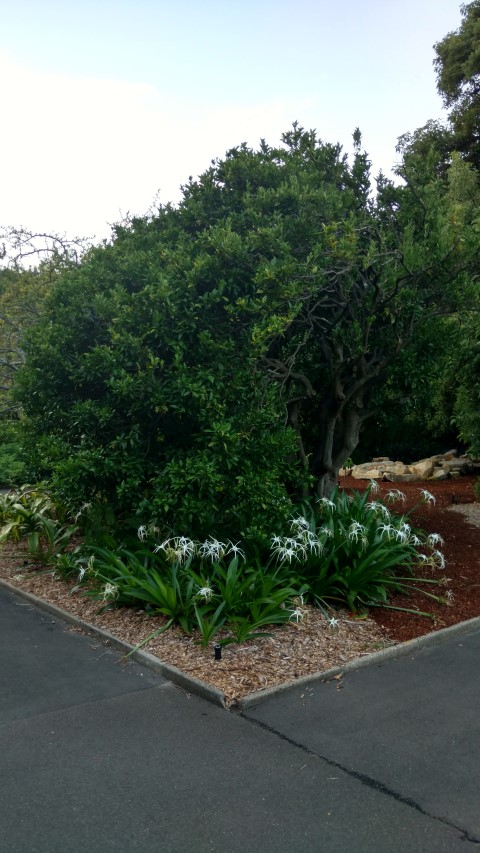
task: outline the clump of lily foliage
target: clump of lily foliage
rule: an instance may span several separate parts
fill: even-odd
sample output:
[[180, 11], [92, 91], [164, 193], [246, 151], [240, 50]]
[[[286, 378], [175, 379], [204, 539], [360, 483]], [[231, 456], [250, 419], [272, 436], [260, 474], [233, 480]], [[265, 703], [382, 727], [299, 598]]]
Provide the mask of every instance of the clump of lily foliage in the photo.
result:
[[[104, 607], [132, 605], [165, 617], [164, 623], [143, 642], [177, 623], [186, 632], [198, 631], [201, 644], [205, 646], [220, 633], [220, 643], [241, 642], [263, 634], [266, 626], [291, 621], [298, 623], [304, 618], [306, 603], [320, 607], [332, 628], [336, 626], [335, 607], [346, 606], [352, 611], [363, 611], [373, 606], [387, 606], [391, 595], [420, 589], [436, 601], [451, 602], [451, 592], [441, 597], [428, 591], [428, 585], [448, 582], [437, 575], [446, 567], [439, 534], [425, 535], [411, 528], [407, 515], [393, 511], [393, 506], [405, 504], [405, 496], [395, 488], [387, 494], [385, 502], [374, 498], [379, 486], [373, 481], [366, 492], [349, 494], [338, 490], [331, 497], [302, 505], [300, 512], [291, 518], [288, 530], [273, 536], [267, 546], [256, 543], [240, 544], [211, 537], [201, 542], [185, 536], [171, 536], [161, 541], [157, 527], [139, 526], [135, 541], [128, 546], [106, 547], [85, 544], [71, 549], [60, 536], [58, 550], [50, 546], [51, 562], [57, 575], [76, 577], [76, 590], [82, 587]], [[25, 512], [17, 507], [26, 503], [25, 492], [21, 501], [4, 497], [0, 510], [4, 526], [0, 533], [0, 541], [25, 528]], [[415, 578], [415, 569], [420, 564], [427, 564], [437, 576], [430, 578]], [[434, 502], [433, 496], [423, 489], [419, 501]], [[38, 495], [32, 492], [38, 531]], [[9, 508], [17, 512], [18, 523], [9, 518]], [[45, 499], [43, 506], [51, 511], [51, 504]], [[67, 529], [58, 525], [63, 534]]]

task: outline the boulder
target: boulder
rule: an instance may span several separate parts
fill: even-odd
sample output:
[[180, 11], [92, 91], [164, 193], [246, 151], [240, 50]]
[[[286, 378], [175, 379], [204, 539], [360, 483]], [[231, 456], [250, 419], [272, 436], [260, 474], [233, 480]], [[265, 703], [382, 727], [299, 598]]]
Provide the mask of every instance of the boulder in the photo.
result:
[[354, 466], [351, 472], [352, 476], [357, 479], [381, 479], [383, 471], [379, 468], [373, 466], [372, 463], [365, 463], [360, 465]]
[[407, 475], [411, 473], [410, 467], [400, 461], [397, 461], [392, 465], [385, 466], [385, 472], [397, 475]]
[[386, 457], [376, 457], [371, 461], [354, 466], [351, 470], [351, 475], [357, 479], [381, 479], [393, 482], [409, 482], [415, 480], [426, 480], [433, 479], [438, 480], [447, 479], [450, 475], [456, 476], [457, 472], [462, 474], [473, 473], [479, 469], [468, 456], [458, 456], [457, 450], [451, 450], [445, 453], [433, 455], [429, 457], [407, 465], [400, 461], [394, 461]]
[[471, 461], [468, 457], [463, 456], [458, 458], [449, 460], [445, 460], [442, 467], [449, 472], [457, 471], [462, 474], [473, 473], [474, 471], [474, 467]]
[[434, 471], [434, 463], [432, 459], [428, 458], [428, 459], [419, 460], [418, 462], [413, 463], [409, 466], [412, 473], [416, 475], [418, 479], [427, 479], [431, 477]]
[[432, 480], [439, 481], [449, 479], [450, 475], [449, 473], [442, 468], [436, 468], [433, 473], [429, 479]]
[[383, 475], [383, 480], [389, 482], [411, 482], [415, 481], [419, 479], [418, 475], [414, 473], [409, 472], [405, 473], [385, 472]]

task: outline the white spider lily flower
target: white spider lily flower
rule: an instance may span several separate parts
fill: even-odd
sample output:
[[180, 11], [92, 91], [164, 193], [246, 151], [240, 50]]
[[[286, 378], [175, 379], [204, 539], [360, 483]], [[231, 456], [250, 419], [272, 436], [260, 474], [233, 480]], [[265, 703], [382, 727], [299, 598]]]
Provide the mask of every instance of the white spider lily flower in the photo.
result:
[[298, 624], [299, 621], [302, 621], [305, 615], [305, 611], [300, 608], [301, 607], [297, 607], [293, 609], [288, 611], [290, 613], [289, 620], [295, 621]]
[[230, 540], [227, 544], [228, 551], [227, 549], [226, 556], [232, 554], [238, 558], [245, 559], [245, 554], [243, 550], [239, 547], [239, 543], [234, 544]]
[[308, 530], [310, 531], [305, 531], [305, 539], [309, 542], [311, 542], [318, 541], [318, 537], [315, 532]]
[[380, 490], [380, 488], [378, 482], [374, 479], [370, 479], [369, 486], [370, 490], [372, 494], [378, 494]]
[[396, 530], [395, 531], [395, 537], [397, 541], [397, 542], [404, 543], [408, 541], [409, 537], [407, 533], [403, 530], [402, 529], [398, 529]]
[[366, 527], [358, 522], [354, 521], [350, 526], [348, 532], [348, 538], [353, 541], [357, 541], [361, 538], [364, 538], [363, 535], [365, 531]]
[[380, 512], [387, 508], [379, 501], [370, 501], [366, 503], [365, 508], [370, 511], [376, 512]]
[[78, 576], [78, 580], [80, 583], [83, 579], [86, 573], [87, 569], [85, 566], [81, 566], [79, 569]]
[[445, 567], [445, 559], [443, 554], [438, 550], [434, 550], [432, 554], [432, 560], [434, 565], [440, 567], [438, 568], [444, 569]]
[[189, 556], [193, 555], [195, 552], [195, 545], [194, 541], [187, 537], [178, 537], [177, 542], [178, 548], [183, 553]]
[[331, 500], [325, 497], [321, 497], [318, 501], [321, 505], [328, 508], [332, 510], [336, 510], [336, 506], [335, 503]]
[[310, 527], [308, 520], [301, 516], [291, 519], [291, 525], [292, 529], [296, 529], [308, 531]]
[[154, 548], [154, 553], [158, 553], [159, 551], [163, 551], [168, 560], [182, 564], [190, 557], [194, 555], [195, 551], [195, 543], [190, 539], [186, 537], [174, 537], [166, 540], [162, 543]]
[[89, 502], [85, 502], [80, 508], [74, 517], [74, 522], [76, 523], [81, 516], [85, 511], [91, 507], [91, 503]]
[[339, 626], [339, 620], [333, 617], [332, 617], [328, 619], [328, 626], [331, 628], [335, 628]]
[[210, 601], [213, 595], [213, 589], [209, 586], [208, 585], [204, 587], [199, 587], [197, 593], [197, 597], [202, 598], [206, 601]]
[[453, 591], [450, 589], [449, 589], [446, 594], [446, 596], [447, 604], [452, 605], [455, 597]]
[[198, 549], [200, 556], [210, 559], [213, 562], [218, 562], [224, 557], [227, 550], [227, 545], [214, 538], [210, 538], [203, 542]]
[[112, 599], [116, 598], [118, 595], [118, 587], [112, 583], [108, 582], [103, 586], [102, 593], [102, 600], [105, 602]]
[[420, 539], [419, 538], [416, 534], [412, 534], [410, 537], [410, 542], [413, 546], [417, 547], [421, 545], [422, 544]]
[[399, 499], [404, 505], [406, 501], [406, 497], [404, 493], [397, 489], [391, 489], [386, 495], [386, 499], [393, 502]]
[[424, 489], [425, 490], [421, 490], [421, 498], [424, 502], [428, 503], [435, 504], [436, 500], [434, 496], [428, 491]]
[[400, 525], [400, 529], [404, 532], [409, 536], [411, 532], [411, 527], [407, 522], [403, 521]]
[[145, 525], [140, 525], [137, 530], [137, 535], [140, 541], [144, 541], [147, 536], [147, 529]]
[[299, 531], [296, 537], [295, 536], [296, 541], [302, 542], [303, 544], [308, 545], [309, 543], [317, 541], [317, 535], [313, 531], [304, 529]]
[[281, 537], [277, 535], [276, 535], [270, 538], [272, 539], [270, 540], [273, 548], [274, 547], [281, 545]]
[[334, 531], [330, 528], [326, 526], [322, 526], [319, 532], [326, 538], [333, 538], [334, 536]]
[[390, 524], [385, 523], [381, 523], [377, 529], [378, 532], [382, 537], [385, 536], [389, 539], [393, 538], [396, 534], [395, 528]]
[[317, 537], [311, 537], [306, 544], [311, 553], [318, 555], [316, 556], [321, 556], [325, 550], [323, 543], [319, 541]]
[[428, 556], [424, 554], [418, 554], [417, 557], [420, 562], [425, 564], [429, 563], [428, 564], [432, 562], [431, 557]]
[[305, 557], [306, 552], [304, 547], [300, 548], [289, 547], [284, 545], [280, 545], [275, 548], [274, 552], [279, 562], [287, 562], [291, 563], [293, 559], [299, 560], [303, 557]]
[[432, 533], [427, 536], [426, 543], [429, 547], [435, 547], [438, 543], [438, 545], [443, 546], [444, 545], [444, 541], [440, 534]]

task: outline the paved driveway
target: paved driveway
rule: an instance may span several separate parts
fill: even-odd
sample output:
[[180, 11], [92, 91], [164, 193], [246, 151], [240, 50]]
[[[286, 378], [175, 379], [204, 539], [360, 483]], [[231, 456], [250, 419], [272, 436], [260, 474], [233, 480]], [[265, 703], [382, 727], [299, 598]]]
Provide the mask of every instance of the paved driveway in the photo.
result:
[[205, 853], [334, 851], [340, 853], [464, 853], [480, 849], [479, 674], [480, 634], [472, 634], [404, 659], [393, 660], [349, 674], [342, 683], [332, 682], [278, 696], [238, 717], [181, 690], [136, 664], [122, 665], [119, 655], [92, 638], [78, 633], [0, 588], [0, 853], [90, 853], [148, 851]]

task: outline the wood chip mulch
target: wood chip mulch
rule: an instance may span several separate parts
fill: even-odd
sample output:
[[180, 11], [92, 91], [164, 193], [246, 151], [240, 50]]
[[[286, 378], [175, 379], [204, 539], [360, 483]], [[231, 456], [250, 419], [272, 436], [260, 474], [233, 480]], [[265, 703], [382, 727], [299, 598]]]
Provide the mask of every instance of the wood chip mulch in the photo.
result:
[[[187, 636], [179, 628], [172, 628], [147, 643], [143, 648], [167, 663], [223, 691], [227, 707], [250, 693], [294, 680], [302, 676], [324, 671], [391, 645], [384, 631], [370, 620], [355, 620], [346, 612], [336, 613], [337, 625], [331, 628], [321, 611], [305, 606], [306, 615], [301, 622], [274, 626], [268, 629], [269, 637], [260, 637], [241, 645], [231, 644], [223, 648], [221, 661], [214, 661], [213, 644], [204, 650], [196, 642], [198, 635]], [[95, 626], [103, 629], [134, 646], [164, 623], [163, 617], [153, 617], [133, 608], [119, 608], [98, 613], [100, 604], [88, 598], [80, 591], [72, 593], [72, 584], [53, 578], [52, 573], [40, 570], [29, 563], [28, 555], [18, 547], [8, 544], [3, 546], [0, 563], [0, 577], [19, 588], [32, 593]]]

